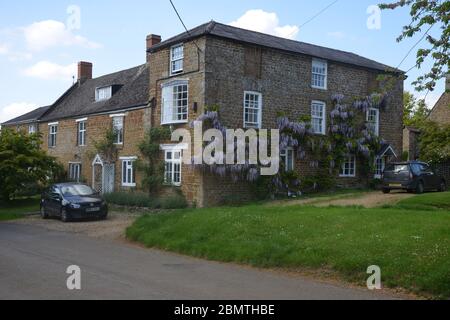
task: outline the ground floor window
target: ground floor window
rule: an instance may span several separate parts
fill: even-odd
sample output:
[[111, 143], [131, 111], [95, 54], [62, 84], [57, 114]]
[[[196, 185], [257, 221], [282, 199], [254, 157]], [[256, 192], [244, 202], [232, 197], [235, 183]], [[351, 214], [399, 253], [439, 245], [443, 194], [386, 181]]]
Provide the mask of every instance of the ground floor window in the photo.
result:
[[72, 181], [76, 182], [80, 182], [81, 172], [81, 164], [79, 163], [70, 163], [69, 166], [69, 180]]
[[122, 164], [122, 186], [127, 187], [136, 187], [135, 174], [135, 161], [138, 159], [134, 157], [129, 157], [131, 158], [121, 158]]
[[385, 170], [385, 166], [386, 162], [384, 157], [377, 157], [375, 163], [375, 179], [381, 179], [384, 171]]
[[287, 173], [288, 172], [294, 171], [295, 167], [294, 160], [294, 151], [292, 148], [288, 148], [286, 149], [281, 151], [280, 158], [281, 163], [284, 165], [284, 169]]
[[176, 186], [181, 186], [181, 179], [182, 157], [182, 151], [175, 149], [167, 149], [163, 152], [165, 152], [165, 183]]
[[348, 156], [344, 161], [342, 165], [340, 173], [340, 177], [355, 177], [356, 175], [356, 157], [354, 156]]

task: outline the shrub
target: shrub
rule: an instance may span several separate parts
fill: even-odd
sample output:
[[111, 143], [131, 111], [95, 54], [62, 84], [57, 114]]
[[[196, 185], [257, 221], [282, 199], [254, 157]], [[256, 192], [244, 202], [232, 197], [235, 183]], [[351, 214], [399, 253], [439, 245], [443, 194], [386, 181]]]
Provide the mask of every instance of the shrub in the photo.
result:
[[171, 195], [173, 196], [168, 196], [161, 199], [161, 208], [164, 209], [181, 209], [189, 207], [187, 201], [184, 196], [180, 195]]
[[138, 192], [129, 193], [121, 192], [116, 192], [114, 193], [106, 194], [104, 197], [108, 203], [123, 206], [135, 207], [146, 208], [159, 208], [159, 203], [157, 199], [153, 198], [148, 195], [144, 193]]

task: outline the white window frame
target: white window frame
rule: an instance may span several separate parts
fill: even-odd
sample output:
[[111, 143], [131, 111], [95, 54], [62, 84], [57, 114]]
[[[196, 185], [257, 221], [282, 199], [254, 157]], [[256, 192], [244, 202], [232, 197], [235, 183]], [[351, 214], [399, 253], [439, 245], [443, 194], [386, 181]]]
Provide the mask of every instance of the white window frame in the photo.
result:
[[109, 100], [112, 96], [112, 86], [105, 86], [103, 87], [99, 87], [95, 89], [95, 101], [98, 102]]
[[137, 157], [132, 156], [134, 157], [120, 157], [121, 163], [121, 185], [124, 187], [136, 187], [135, 174], [135, 163], [137, 159]]
[[349, 155], [345, 160], [342, 165], [340, 173], [340, 177], [345, 178], [352, 178], [356, 177], [357, 163], [356, 158], [357, 157], [353, 155]]
[[[379, 136], [380, 128], [380, 110], [376, 108], [371, 108], [367, 110], [366, 119], [366, 121], [370, 129], [371, 125], [375, 125], [375, 129], [373, 133], [377, 136]], [[372, 111], [376, 111], [376, 117], [375, 122], [371, 121], [370, 119], [371, 113]]]
[[[291, 172], [295, 170], [295, 156], [294, 149], [290, 147], [280, 151], [280, 161], [284, 162], [284, 166], [285, 172]], [[289, 164], [289, 157], [291, 154], [292, 158], [291, 167]], [[283, 160], [284, 157], [284, 161]]]
[[69, 162], [69, 180], [79, 183], [81, 178], [81, 174], [82, 164], [78, 162]]
[[[57, 145], [57, 141], [58, 125], [60, 124], [56, 123], [50, 123], [48, 124], [49, 128], [49, 132], [48, 147], [51, 148], [55, 148]], [[50, 142], [54, 139], [54, 143], [50, 144]], [[54, 138], [52, 138], [53, 136]]]
[[[254, 91], [244, 91], [243, 108], [243, 118], [244, 128], [247, 129], [261, 129], [262, 127], [263, 98], [262, 93]], [[247, 121], [246, 120], [248, 113], [249, 110], [257, 110], [257, 118], [258, 116], [257, 122], [253, 122]], [[247, 96], [250, 95], [257, 97], [258, 104], [258, 108], [250, 107], [249, 108], [248, 103]]]
[[[386, 158], [384, 157], [376, 157], [375, 162], [375, 171], [374, 178], [377, 179], [382, 179], [382, 176], [386, 166]], [[381, 159], [381, 167], [379, 166], [379, 162]]]
[[[184, 44], [179, 44], [172, 46], [170, 50], [170, 74], [173, 75], [183, 72], [184, 66]], [[181, 55], [179, 56], [175, 56], [175, 50], [181, 48]], [[181, 62], [181, 68], [175, 69], [174, 66], [175, 68], [177, 62]]]
[[[312, 118], [311, 124], [314, 134], [322, 135], [326, 135], [327, 115], [327, 107], [325, 102], [316, 100], [313, 100], [311, 104], [311, 120]], [[320, 132], [316, 132], [314, 126], [314, 120], [320, 120], [321, 122], [322, 129]], [[315, 107], [318, 106], [322, 107], [322, 115], [321, 117], [314, 113], [314, 107]]]
[[[81, 120], [77, 120], [77, 146], [83, 147], [86, 146], [86, 140], [87, 124], [87, 120], [83, 120], [85, 119]], [[81, 129], [81, 127], [83, 124], [83, 129]]]
[[[115, 145], [123, 145], [124, 143], [124, 131], [125, 115], [112, 115], [111, 117], [112, 121], [112, 125], [113, 131], [116, 135], [117, 131], [118, 133], [114, 142]], [[121, 124], [121, 128], [118, 128], [116, 120], [119, 120], [120, 118]]]
[[28, 127], [28, 134], [33, 134], [37, 133], [37, 125], [35, 124], [30, 124]]
[[[171, 146], [167, 145], [163, 145], [165, 146], [161, 148], [164, 152], [164, 162], [165, 166], [164, 175], [164, 184], [169, 185], [180, 187], [182, 183], [182, 174], [183, 152], [183, 148], [179, 145], [175, 145]], [[177, 173], [179, 174], [179, 181], [174, 181]], [[177, 160], [174, 154], [179, 153], [179, 157]], [[179, 172], [175, 170], [176, 166], [180, 167], [179, 168]], [[167, 178], [170, 172], [170, 182]], [[171, 160], [168, 156], [169, 152], [171, 155]], [[169, 172], [167, 168], [169, 164], [170, 168]]]
[[[161, 98], [161, 124], [164, 125], [179, 124], [183, 124], [188, 123], [189, 119], [189, 85], [188, 80], [177, 80], [162, 85]], [[186, 87], [186, 91], [180, 91], [186, 94], [186, 99], [178, 99], [177, 95], [181, 92], [175, 93], [175, 89], [179, 91], [180, 87]], [[179, 106], [181, 100], [184, 104]], [[186, 112], [181, 111], [185, 108]]]
[[[318, 89], [327, 90], [328, 86], [327, 84], [328, 80], [328, 62], [325, 60], [317, 59], [313, 59], [312, 62], [311, 84], [312, 88]], [[321, 86], [314, 83], [314, 76], [317, 76], [324, 77], [324, 86]], [[315, 67], [319, 65], [320, 63], [320, 67], [321, 69], [324, 65], [325, 67], [325, 72], [324, 74], [315, 72]]]

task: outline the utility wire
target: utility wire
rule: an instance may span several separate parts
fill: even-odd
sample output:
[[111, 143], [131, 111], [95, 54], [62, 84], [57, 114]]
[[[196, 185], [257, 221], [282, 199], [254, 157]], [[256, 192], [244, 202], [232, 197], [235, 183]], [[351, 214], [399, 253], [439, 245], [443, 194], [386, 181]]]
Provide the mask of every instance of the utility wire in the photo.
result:
[[304, 27], [306, 25], [311, 22], [316, 18], [326, 11], [327, 10], [332, 6], [338, 2], [340, 0], [336, 0], [334, 1], [324, 8], [319, 12], [311, 18], [301, 25], [300, 24], [300, 28]]
[[[299, 26], [299, 29], [303, 28], [303, 27], [311, 22], [322, 14], [339, 1], [340, 0], [336, 0], [334, 1], [325, 7], [309, 19], [305, 22]], [[290, 38], [294, 33], [298, 32], [296, 31], [295, 31], [290, 34], [289, 35]]]
[[[182, 18], [177, 9], [172, 0], [169, 0], [175, 12], [183, 26], [186, 31], [190, 37], [192, 36], [190, 32], [186, 26]], [[197, 45], [196, 41], [193, 41], [199, 51], [202, 52], [201, 48]]]
[[[434, 24], [432, 24], [428, 29], [422, 36], [412, 47], [407, 53], [404, 58], [403, 58], [399, 64], [396, 69], [399, 69], [400, 67], [409, 56], [414, 49], [421, 43], [431, 30], [433, 28]], [[409, 70], [408, 71], [408, 72], [415, 68], [417, 65], [417, 63], [414, 67]]]

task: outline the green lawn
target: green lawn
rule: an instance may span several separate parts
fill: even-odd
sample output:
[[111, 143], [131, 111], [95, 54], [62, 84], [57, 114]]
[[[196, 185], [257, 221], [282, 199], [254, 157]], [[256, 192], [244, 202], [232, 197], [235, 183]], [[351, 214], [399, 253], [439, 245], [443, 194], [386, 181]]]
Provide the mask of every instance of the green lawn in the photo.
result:
[[[274, 207], [254, 205], [237, 208], [189, 209], [158, 215], [145, 216], [139, 219], [127, 231], [128, 238], [142, 243], [147, 246], [218, 261], [233, 262], [268, 268], [279, 267], [293, 270], [302, 268], [333, 271], [345, 279], [363, 285], [369, 276], [365, 273], [369, 265], [377, 265], [381, 267], [384, 286], [402, 287], [418, 293], [429, 293], [441, 298], [450, 298], [450, 210], [446, 209], [450, 201], [450, 193], [434, 193], [405, 200], [398, 207], [367, 209], [356, 207], [343, 207], [319, 208], [308, 206]], [[426, 210], [411, 209], [415, 206], [425, 206]], [[445, 209], [430, 209], [436, 207]]]
[[39, 198], [32, 198], [30, 199], [20, 199], [14, 200], [8, 203], [0, 201], [0, 221], [14, 220], [22, 218], [24, 214], [34, 212], [39, 212]]

